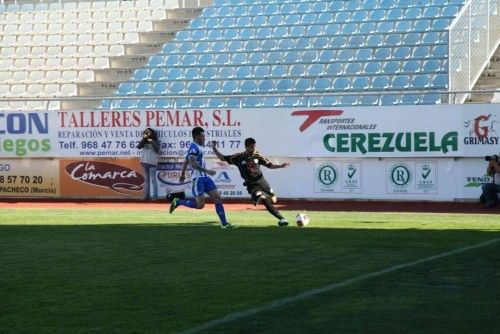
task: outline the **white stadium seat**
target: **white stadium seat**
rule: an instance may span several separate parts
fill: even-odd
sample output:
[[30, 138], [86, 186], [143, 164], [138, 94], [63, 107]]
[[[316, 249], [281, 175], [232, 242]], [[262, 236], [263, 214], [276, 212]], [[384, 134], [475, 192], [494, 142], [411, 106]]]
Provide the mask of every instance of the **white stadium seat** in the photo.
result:
[[49, 82], [59, 82], [61, 79], [61, 72], [57, 70], [50, 70], [46, 72], [45, 77], [46, 81]]
[[31, 84], [29, 85], [27, 90], [28, 96], [39, 97], [42, 95], [43, 91], [43, 85], [41, 84]]

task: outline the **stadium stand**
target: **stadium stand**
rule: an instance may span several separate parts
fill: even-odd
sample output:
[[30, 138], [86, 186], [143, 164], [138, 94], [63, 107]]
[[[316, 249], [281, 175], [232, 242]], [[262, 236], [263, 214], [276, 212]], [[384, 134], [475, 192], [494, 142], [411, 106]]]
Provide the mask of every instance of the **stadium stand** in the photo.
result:
[[[233, 106], [258, 107], [400, 104], [425, 104], [440, 103], [441, 97], [438, 91], [448, 89], [448, 28], [463, 4], [463, 0], [442, 0], [424, 1], [402, 0], [334, 1], [275, 1], [218, 0], [212, 6], [205, 8], [201, 16], [192, 20], [188, 28], [178, 32], [174, 40], [166, 44], [160, 53], [150, 58], [146, 67], [135, 72], [132, 80], [119, 86], [117, 96], [167, 95], [251, 94], [296, 94], [278, 99], [274, 97], [248, 97], [242, 100], [214, 98], [178, 99], [178, 106], [208, 107]], [[372, 96], [350, 96], [346, 93], [416, 90], [436, 92], [432, 94], [411, 94]], [[151, 107], [174, 106], [175, 100], [158, 99], [149, 101]], [[121, 108], [137, 108], [140, 101], [123, 100], [114, 106]], [[336, 96], [300, 97], [305, 93], [344, 93]], [[109, 107], [111, 102], [106, 100], [103, 106]]]
[[[125, 1], [110, 0], [106, 1], [19, 3], [0, 3], [0, 97], [16, 99], [38, 97], [43, 98], [108, 95], [115, 91], [118, 83], [129, 79], [136, 68], [145, 64], [149, 56], [158, 52], [164, 43], [172, 39], [177, 31], [187, 25], [190, 18], [196, 16], [201, 12], [201, 8], [179, 8], [178, 0], [145, 0]], [[24, 101], [15, 100], [8, 102], [0, 102], [0, 110], [49, 109], [63, 109], [98, 106], [101, 101], [74, 101], [68, 102]]]
[[[0, 5], [0, 97], [11, 101], [0, 101], [0, 110], [100, 108], [231, 107], [349, 106], [354, 105], [431, 104], [446, 102], [448, 97], [439, 92], [458, 88], [449, 84], [449, 74], [466, 70], [461, 63], [450, 70], [450, 28], [469, 0], [353, 0], [349, 1], [249, 0], [216, 0], [212, 6], [210, 0], [136, 0], [128, 1], [108, 0], [104, 1], [13, 3], [6, 1]], [[498, 50], [477, 83], [477, 88], [498, 88]], [[113, 96], [128, 99], [96, 101], [57, 101], [57, 97]], [[488, 20], [499, 22], [499, 0], [488, 0], [494, 16]], [[16, 99], [33, 97], [56, 98], [56, 101], [20, 101]], [[470, 97], [469, 101], [485, 100], [483, 95]], [[482, 64], [478, 76], [486, 65]]]

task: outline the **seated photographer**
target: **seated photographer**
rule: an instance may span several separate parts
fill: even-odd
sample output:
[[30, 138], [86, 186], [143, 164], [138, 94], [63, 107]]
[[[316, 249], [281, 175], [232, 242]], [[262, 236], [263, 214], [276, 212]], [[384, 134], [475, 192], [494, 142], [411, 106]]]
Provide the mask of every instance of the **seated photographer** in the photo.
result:
[[492, 182], [482, 185], [483, 196], [486, 203], [486, 208], [491, 208], [495, 207], [498, 201], [497, 195], [500, 191], [500, 169], [499, 156], [495, 155], [485, 157], [485, 160], [488, 161], [487, 174], [492, 177]]

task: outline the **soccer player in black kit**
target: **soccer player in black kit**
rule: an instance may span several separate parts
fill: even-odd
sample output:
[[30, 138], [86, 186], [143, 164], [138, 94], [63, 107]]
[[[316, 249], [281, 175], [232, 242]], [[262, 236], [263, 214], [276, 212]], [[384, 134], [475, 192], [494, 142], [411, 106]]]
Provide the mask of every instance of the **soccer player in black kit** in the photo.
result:
[[269, 161], [256, 151], [256, 141], [252, 138], [247, 138], [244, 143], [246, 151], [227, 156], [224, 155], [216, 148], [217, 142], [212, 140], [212, 148], [217, 157], [221, 160], [235, 165], [239, 169], [241, 177], [245, 180], [243, 184], [246, 187], [255, 205], [262, 202], [268, 211], [279, 220], [278, 226], [287, 226], [288, 222], [279, 212], [274, 205], [277, 201], [276, 195], [263, 175], [260, 168], [260, 164], [271, 169], [275, 169], [288, 167], [291, 164], [287, 163], [276, 165]]

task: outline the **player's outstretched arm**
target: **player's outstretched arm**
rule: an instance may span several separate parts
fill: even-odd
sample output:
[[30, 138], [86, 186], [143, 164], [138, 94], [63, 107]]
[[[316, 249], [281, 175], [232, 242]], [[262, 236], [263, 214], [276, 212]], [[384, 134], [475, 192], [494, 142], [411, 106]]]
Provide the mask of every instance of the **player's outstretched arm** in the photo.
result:
[[216, 141], [212, 141], [211, 144], [212, 149], [217, 157], [222, 161], [226, 161], [225, 156], [219, 151], [217, 147], [217, 143]]
[[286, 162], [278, 165], [273, 164], [268, 167], [268, 168], [272, 169], [276, 169], [285, 168], [290, 166], [290, 163]]

